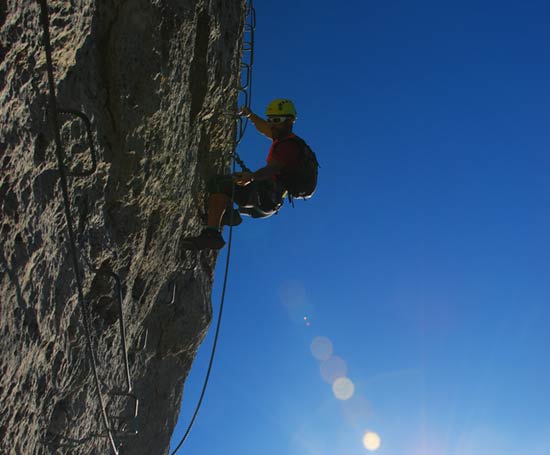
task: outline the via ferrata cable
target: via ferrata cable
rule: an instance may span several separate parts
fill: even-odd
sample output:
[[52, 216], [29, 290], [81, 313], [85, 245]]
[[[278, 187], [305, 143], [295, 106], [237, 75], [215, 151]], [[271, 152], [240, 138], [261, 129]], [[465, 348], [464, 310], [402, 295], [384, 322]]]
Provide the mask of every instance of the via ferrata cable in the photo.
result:
[[[228, 277], [231, 253], [233, 226], [233, 210], [231, 210], [229, 224], [230, 227], [229, 232], [228, 247], [225, 268], [220, 307], [219, 312], [210, 359], [200, 396], [189, 424], [182, 438], [170, 455], [175, 455], [182, 446], [186, 440], [196, 419], [204, 398], [212, 369], [216, 351], [220, 330], [223, 313]], [[252, 66], [253, 60], [254, 38], [253, 32], [255, 27], [255, 11], [253, 7], [253, 0], [248, 0], [247, 10], [247, 15], [250, 19], [250, 23], [245, 23], [245, 30], [252, 34], [246, 50], [243, 45], [243, 55], [248, 49], [250, 55], [250, 64], [245, 65], [248, 67], [247, 80], [244, 86], [239, 87], [239, 91], [245, 93], [246, 106], [250, 108], [252, 92]], [[235, 150], [232, 156], [232, 173], [234, 174], [236, 170], [236, 160], [243, 170], [248, 170]], [[246, 128], [246, 122], [243, 128], [240, 122], [235, 143], [235, 149], [243, 139]], [[233, 206], [235, 191], [235, 182], [232, 186], [231, 207]]]
[[[171, 453], [171, 455], [175, 455], [184, 443], [188, 436], [199, 412], [206, 391], [213, 365], [218, 340], [219, 336], [224, 307], [230, 261], [231, 252], [233, 227], [230, 225], [229, 233], [228, 248], [227, 253], [222, 291], [221, 301], [211, 354], [207, 371], [201, 393], [191, 420], [182, 438], [175, 449]], [[233, 161], [232, 171], [235, 172], [235, 162]], [[235, 185], [233, 183], [232, 196], [233, 201], [234, 189]], [[230, 213], [230, 221], [231, 223], [233, 213]]]
[[53, 73], [52, 52], [50, 40], [48, 7], [47, 0], [40, 0], [41, 12], [41, 18], [44, 34], [44, 42], [49, 90], [51, 120], [53, 124], [56, 145], [55, 149], [64, 204], [64, 208], [70, 246], [70, 252], [76, 281], [78, 301], [81, 309], [86, 342], [101, 412], [101, 417], [107, 433], [112, 452], [116, 455], [119, 453], [111, 430], [98, 374], [97, 361], [93, 347], [88, 308], [85, 302], [80, 267], [77, 252], [73, 222], [71, 214], [69, 193], [64, 161], [64, 152], [60, 135], [54, 77]]

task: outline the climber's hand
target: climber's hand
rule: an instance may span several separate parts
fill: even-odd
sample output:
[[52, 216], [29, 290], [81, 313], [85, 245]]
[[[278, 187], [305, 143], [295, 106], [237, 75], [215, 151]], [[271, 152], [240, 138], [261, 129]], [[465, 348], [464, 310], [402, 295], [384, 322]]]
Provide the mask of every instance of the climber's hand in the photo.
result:
[[253, 113], [249, 107], [245, 106], [244, 106], [240, 108], [239, 115], [243, 116], [247, 118], [251, 118], [250, 117]]
[[234, 183], [240, 186], [245, 186], [249, 184], [253, 181], [254, 181], [253, 173], [249, 172], [241, 172], [233, 174], [233, 179]]

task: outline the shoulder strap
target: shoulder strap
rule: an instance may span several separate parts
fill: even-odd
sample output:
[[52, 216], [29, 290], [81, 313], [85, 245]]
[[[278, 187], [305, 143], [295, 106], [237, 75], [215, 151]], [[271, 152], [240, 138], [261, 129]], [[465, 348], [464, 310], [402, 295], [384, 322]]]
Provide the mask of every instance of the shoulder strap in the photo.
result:
[[297, 139], [299, 137], [294, 134], [292, 132], [292, 134], [281, 139], [277, 139], [274, 141], [275, 143], [274, 145], [276, 146], [284, 142], [291, 140]]
[[278, 146], [280, 144], [288, 141], [292, 141], [296, 143], [299, 147], [301, 152], [303, 151], [305, 145], [306, 145], [305, 141], [296, 135], [292, 134], [282, 139], [277, 141], [273, 146], [274, 148]]

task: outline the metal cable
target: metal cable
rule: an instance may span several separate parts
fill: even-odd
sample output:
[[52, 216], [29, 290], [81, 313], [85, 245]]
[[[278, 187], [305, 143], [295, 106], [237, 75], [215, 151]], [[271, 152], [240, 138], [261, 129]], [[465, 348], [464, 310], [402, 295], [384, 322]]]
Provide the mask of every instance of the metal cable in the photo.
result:
[[[173, 451], [170, 455], [175, 455], [184, 443], [186, 440], [191, 430], [196, 419], [204, 398], [212, 369], [220, 330], [225, 300], [225, 296], [227, 284], [231, 253], [233, 227], [230, 225], [228, 244], [228, 249], [225, 268], [220, 308], [215, 333], [212, 350], [207, 371], [201, 393], [191, 420], [187, 428], [185, 433], [175, 449]], [[235, 172], [235, 162], [233, 161], [232, 171]], [[234, 186], [233, 184], [232, 200], [234, 196]]]
[[83, 171], [71, 171], [69, 174], [70, 176], [77, 177], [89, 176], [95, 173], [97, 166], [97, 158], [93, 141], [93, 137], [92, 132], [91, 123], [88, 117], [83, 113], [79, 111], [75, 110], [58, 110], [59, 113], [68, 114], [76, 116], [81, 119], [84, 123], [86, 129], [88, 141], [88, 145], [90, 152], [92, 164], [91, 162], [91, 168]]
[[[92, 370], [103, 423], [107, 432], [112, 452], [116, 455], [119, 453], [110, 427], [100, 383], [97, 366], [98, 362], [94, 351], [90, 325], [90, 318], [84, 296], [80, 266], [77, 253], [76, 240], [71, 211], [66, 169], [64, 161], [65, 153], [62, 144], [58, 117], [60, 112], [71, 113], [83, 118], [81, 114], [74, 111], [58, 111], [53, 71], [52, 52], [50, 39], [48, 5], [46, 0], [39, 0], [41, 9], [41, 20], [43, 28], [46, 62], [49, 90], [50, 114], [53, 127], [56, 146], [55, 151], [57, 159], [60, 182], [64, 204], [64, 209], [69, 238], [70, 252], [76, 281], [78, 301], [81, 309], [87, 348]], [[83, 172], [78, 175], [89, 175], [95, 171], [96, 163], [95, 153], [92, 145], [92, 169]], [[85, 117], [85, 121], [89, 138], [91, 137], [89, 124]]]
[[[109, 268], [103, 268], [97, 269], [89, 263], [87, 265], [96, 276], [103, 275], [113, 279], [115, 282], [115, 286], [117, 298], [119, 315], [118, 314], [119, 324], [119, 331], [121, 335], [121, 343], [126, 385], [125, 390], [121, 391], [112, 392], [112, 395], [127, 397], [133, 401], [133, 419], [137, 418], [139, 405], [139, 400], [133, 390], [128, 357], [128, 353], [126, 337], [126, 330], [124, 320], [124, 318], [122, 284], [120, 276]], [[118, 431], [116, 435], [120, 436], [124, 434], [133, 435], [137, 434], [137, 431], [130, 432], [128, 431]], [[125, 420], [121, 418], [117, 418], [120, 420]]]
[[[182, 438], [176, 447], [170, 454], [175, 455], [186, 440], [196, 419], [204, 398], [212, 369], [222, 320], [228, 277], [231, 253], [233, 227], [232, 222], [233, 211], [231, 211], [230, 218], [230, 224], [227, 256], [226, 260], [220, 307], [214, 338], [212, 350], [205, 378], [199, 399], [190, 422]], [[245, 87], [239, 87], [239, 92], [245, 93], [246, 106], [250, 107], [251, 98], [252, 76], [253, 48], [253, 32], [255, 27], [256, 21], [255, 11], [253, 5], [253, 0], [248, 0], [246, 16], [251, 22], [245, 24], [245, 33], [248, 29], [251, 33], [251, 42], [243, 42], [243, 55], [247, 51], [251, 54], [249, 70]], [[248, 170], [235, 151], [232, 155], [232, 173], [235, 173], [235, 162], [239, 163], [243, 170]], [[235, 146], [235, 150], [243, 137], [246, 129], [246, 125], [241, 128], [242, 123], [240, 121]], [[232, 187], [231, 205], [233, 205], [235, 190], [235, 183]]]
[[[123, 363], [125, 371], [126, 387], [126, 391], [121, 393], [115, 392], [113, 395], [126, 396], [134, 400], [134, 418], [137, 418], [138, 402], [138, 397], [132, 391], [131, 377], [128, 359], [127, 341], [124, 320], [122, 289], [122, 281], [116, 272], [110, 270], [101, 272], [115, 279], [116, 291], [118, 296], [119, 310], [119, 328], [121, 340]], [[71, 177], [80, 177], [91, 176], [96, 172], [98, 159], [93, 140], [92, 127], [89, 117], [84, 113], [80, 111], [72, 109], [58, 109], [56, 105], [58, 114], [65, 114], [72, 115], [79, 118], [84, 124], [87, 135], [88, 148], [90, 153], [91, 164], [88, 169], [80, 170], [68, 170], [67, 175]], [[98, 275], [99, 272], [84, 255], [84, 261], [91, 271]], [[81, 251], [83, 244], [79, 244]]]
[[97, 361], [93, 350], [89, 318], [84, 300], [83, 290], [80, 272], [80, 268], [76, 250], [76, 246], [74, 230], [70, 210], [70, 204], [67, 181], [64, 162], [64, 153], [61, 141], [58, 120], [58, 116], [54, 82], [49, 31], [49, 20], [46, 0], [40, 0], [41, 8], [41, 15], [44, 31], [44, 42], [46, 53], [47, 68], [50, 97], [50, 112], [54, 129], [56, 148], [56, 154], [64, 203], [65, 215], [69, 236], [71, 257], [73, 264], [78, 293], [78, 300], [81, 307], [89, 357], [90, 358], [97, 392], [100, 405], [103, 422], [108, 433], [109, 439], [113, 452], [118, 455], [118, 451], [110, 430], [103, 397], [101, 390], [97, 369]]
[[[254, 34], [256, 26], [256, 14], [253, 5], [253, 0], [249, 0], [246, 11], [247, 19], [245, 22], [243, 34], [243, 56], [241, 64], [241, 70], [240, 85], [238, 89], [240, 94], [244, 97], [244, 106], [251, 108], [252, 96], [252, 69], [254, 61]], [[236, 150], [244, 137], [248, 125], [249, 119], [239, 116], [237, 120], [237, 137], [233, 156], [243, 171], [248, 172], [252, 172], [245, 164], [238, 154]], [[245, 80], [243, 84], [243, 71], [244, 69]]]

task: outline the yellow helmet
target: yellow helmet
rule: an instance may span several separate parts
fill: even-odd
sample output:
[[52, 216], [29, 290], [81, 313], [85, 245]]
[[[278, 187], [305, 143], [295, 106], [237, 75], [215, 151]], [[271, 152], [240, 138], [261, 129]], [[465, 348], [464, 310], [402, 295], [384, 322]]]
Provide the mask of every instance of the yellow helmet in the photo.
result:
[[296, 110], [294, 104], [291, 100], [287, 99], [275, 99], [269, 103], [266, 109], [266, 116], [291, 116], [295, 118], [297, 117]]

